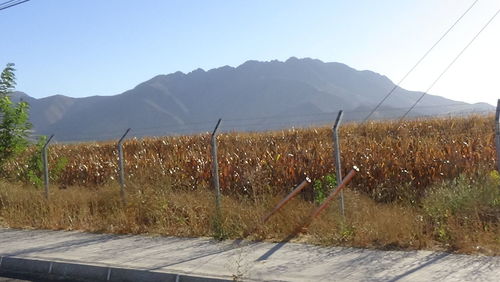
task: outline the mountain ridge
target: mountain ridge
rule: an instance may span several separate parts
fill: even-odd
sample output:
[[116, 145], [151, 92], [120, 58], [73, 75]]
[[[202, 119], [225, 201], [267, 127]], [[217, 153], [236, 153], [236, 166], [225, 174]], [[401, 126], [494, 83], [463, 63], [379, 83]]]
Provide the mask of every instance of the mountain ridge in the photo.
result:
[[[342, 63], [324, 62], [317, 59], [292, 57], [283, 62], [276, 60], [263, 62], [250, 60], [236, 67], [224, 66], [208, 70], [199, 68], [187, 73], [177, 72], [155, 76], [120, 94], [109, 96], [92, 96], [80, 98], [58, 95], [35, 99], [22, 92], [16, 92], [13, 98], [26, 100], [31, 106], [31, 121], [34, 125], [34, 134], [55, 134], [58, 141], [98, 140], [109, 139], [116, 132], [129, 128], [136, 129], [136, 136], [194, 133], [208, 131], [219, 117], [227, 121], [225, 130], [260, 130], [275, 129], [292, 125], [308, 125], [324, 123], [335, 120], [334, 113], [341, 109], [345, 111], [347, 120], [361, 120], [395, 85], [387, 76], [368, 70], [356, 70]], [[493, 110], [493, 106], [484, 103], [468, 104], [429, 94], [419, 104], [412, 116], [462, 113]], [[397, 118], [418, 99], [422, 93], [398, 88], [379, 111], [374, 114], [374, 118]], [[289, 116], [280, 120], [255, 117]]]

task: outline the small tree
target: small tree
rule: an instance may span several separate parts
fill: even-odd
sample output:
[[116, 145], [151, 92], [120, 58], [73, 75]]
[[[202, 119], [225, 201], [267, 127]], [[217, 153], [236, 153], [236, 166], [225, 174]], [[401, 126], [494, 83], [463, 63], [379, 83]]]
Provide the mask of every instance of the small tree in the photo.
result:
[[11, 99], [11, 95], [14, 90], [16, 83], [15, 84], [14, 64], [9, 63], [5, 68], [0, 75], [0, 150], [0, 169], [6, 161], [25, 150], [28, 144], [27, 137], [28, 137], [28, 133], [32, 126], [29, 122], [29, 103], [22, 101], [18, 103], [13, 103]]

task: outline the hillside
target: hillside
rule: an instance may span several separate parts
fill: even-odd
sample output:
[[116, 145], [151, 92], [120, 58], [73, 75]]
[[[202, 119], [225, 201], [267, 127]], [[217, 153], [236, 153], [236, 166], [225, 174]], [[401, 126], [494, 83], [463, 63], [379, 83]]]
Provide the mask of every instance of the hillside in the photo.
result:
[[[31, 104], [31, 119], [36, 134], [55, 134], [58, 141], [75, 141], [114, 138], [127, 128], [131, 127], [135, 136], [162, 135], [176, 133], [190, 133], [210, 130], [219, 117], [225, 119], [222, 130], [262, 130], [294, 125], [323, 124], [334, 120], [337, 111], [343, 109], [346, 113], [346, 119], [353, 120], [363, 119], [394, 85], [387, 77], [370, 71], [359, 71], [340, 63], [327, 63], [309, 58], [299, 59], [293, 57], [284, 62], [276, 61], [264, 62], [248, 61], [237, 67], [226, 66], [206, 71], [198, 69], [186, 74], [179, 72], [166, 75], [159, 75], [121, 94], [113, 96], [94, 96], [82, 98], [74, 98], [58, 95], [37, 99], [17, 91], [15, 99], [23, 98]], [[427, 94], [412, 114], [412, 116], [446, 114], [493, 110], [492, 106], [481, 103], [473, 105]], [[378, 118], [398, 117], [422, 94], [399, 88], [373, 117]]]

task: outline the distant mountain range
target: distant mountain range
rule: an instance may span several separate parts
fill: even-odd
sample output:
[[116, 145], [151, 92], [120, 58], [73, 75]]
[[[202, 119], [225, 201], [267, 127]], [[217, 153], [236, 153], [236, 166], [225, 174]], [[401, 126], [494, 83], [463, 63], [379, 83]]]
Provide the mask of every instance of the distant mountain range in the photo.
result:
[[[55, 134], [58, 141], [75, 141], [113, 139], [118, 138], [128, 127], [135, 136], [158, 136], [170, 134], [194, 133], [211, 130], [218, 118], [223, 118], [223, 130], [258, 130], [275, 129], [294, 125], [298, 126], [330, 123], [334, 121], [338, 110], [345, 110], [347, 120], [361, 120], [394, 87], [394, 83], [386, 77], [371, 71], [359, 71], [340, 63], [327, 63], [310, 58], [298, 59], [293, 57], [284, 62], [276, 61], [265, 62], [248, 61], [237, 67], [226, 66], [206, 71], [198, 69], [186, 74], [181, 72], [157, 76], [121, 94], [113, 96], [94, 96], [82, 98], [75, 98], [59, 95], [38, 99], [33, 98], [22, 92], [14, 92], [13, 100], [23, 99], [31, 104], [31, 120], [34, 125], [34, 134]], [[412, 112], [412, 116], [420, 116], [491, 111], [495, 108], [487, 103], [470, 104], [428, 94]], [[398, 89], [371, 118], [375, 119], [400, 117], [423, 93]]]

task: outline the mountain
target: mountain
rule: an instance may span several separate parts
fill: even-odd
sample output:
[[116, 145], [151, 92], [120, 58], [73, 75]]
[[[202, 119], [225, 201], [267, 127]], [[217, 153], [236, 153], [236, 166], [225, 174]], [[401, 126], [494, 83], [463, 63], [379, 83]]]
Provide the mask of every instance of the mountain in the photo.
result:
[[[181, 72], [157, 76], [121, 94], [113, 96], [94, 96], [82, 98], [75, 98], [59, 95], [36, 99], [21, 92], [14, 93], [14, 100], [21, 99], [31, 104], [31, 119], [36, 134], [55, 134], [58, 141], [80, 141], [118, 138], [127, 127], [137, 136], [154, 136], [178, 133], [191, 133], [210, 131], [219, 117], [223, 119], [223, 130], [254, 130], [273, 129], [288, 126], [332, 123], [339, 109], [346, 111], [346, 120], [362, 120], [379, 101], [394, 87], [394, 83], [386, 77], [371, 71], [359, 71], [341, 63], [327, 62], [308, 58], [300, 59], [293, 57], [284, 62], [274, 60], [268, 62], [248, 61], [237, 67], [226, 66], [206, 71], [198, 69], [186, 74]], [[427, 94], [410, 116], [465, 113], [475, 111], [493, 111], [493, 106], [483, 103], [469, 104]], [[396, 118], [402, 115], [423, 93], [398, 88], [372, 118]]]

